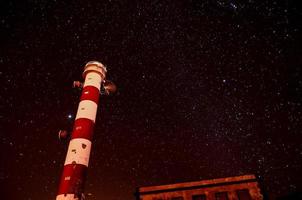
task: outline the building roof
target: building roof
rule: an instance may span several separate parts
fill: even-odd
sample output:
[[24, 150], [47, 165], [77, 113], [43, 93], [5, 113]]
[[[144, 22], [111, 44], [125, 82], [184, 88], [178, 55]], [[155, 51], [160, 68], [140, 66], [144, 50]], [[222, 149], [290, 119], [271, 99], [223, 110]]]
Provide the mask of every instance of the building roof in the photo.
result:
[[244, 176], [239, 176], [223, 178], [214, 179], [197, 181], [172, 184], [162, 185], [156, 186], [152, 186], [140, 187], [137, 189], [137, 193], [142, 194], [156, 193], [172, 191], [183, 190], [193, 189], [207, 187], [213, 187], [223, 185], [228, 185], [244, 183], [251, 182], [256, 182], [257, 180], [255, 176], [256, 175], [242, 175]]

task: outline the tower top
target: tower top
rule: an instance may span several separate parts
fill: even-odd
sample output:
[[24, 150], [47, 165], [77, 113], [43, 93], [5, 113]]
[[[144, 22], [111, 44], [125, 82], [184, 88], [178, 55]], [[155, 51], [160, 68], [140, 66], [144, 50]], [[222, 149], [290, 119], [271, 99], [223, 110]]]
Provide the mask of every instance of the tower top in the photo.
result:
[[102, 79], [105, 79], [107, 70], [105, 66], [100, 62], [96, 61], [90, 61], [85, 65], [83, 75], [84, 80], [88, 72], [94, 72], [100, 74], [100, 77], [101, 75]]

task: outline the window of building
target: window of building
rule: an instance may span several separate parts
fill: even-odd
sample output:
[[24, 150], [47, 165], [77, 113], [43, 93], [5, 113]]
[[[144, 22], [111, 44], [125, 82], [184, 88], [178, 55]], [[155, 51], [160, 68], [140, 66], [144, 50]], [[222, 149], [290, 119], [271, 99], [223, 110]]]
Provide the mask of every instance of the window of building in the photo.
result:
[[192, 198], [192, 200], [206, 200], [206, 195], [193, 195]]
[[228, 200], [228, 196], [227, 192], [220, 192], [215, 194], [215, 199], [218, 200]]
[[237, 192], [238, 199], [241, 200], [252, 200], [252, 198], [251, 197], [248, 189], [241, 189], [243, 190], [239, 190], [235, 191]]
[[184, 198], [180, 196], [181, 197], [172, 197], [171, 200], [183, 200]]

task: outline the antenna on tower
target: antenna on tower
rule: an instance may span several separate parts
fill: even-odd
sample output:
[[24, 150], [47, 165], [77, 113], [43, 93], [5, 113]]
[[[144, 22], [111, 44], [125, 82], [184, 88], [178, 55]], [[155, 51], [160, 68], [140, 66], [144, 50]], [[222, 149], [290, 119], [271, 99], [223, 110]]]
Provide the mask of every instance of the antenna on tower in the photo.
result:
[[104, 80], [102, 84], [101, 90], [101, 94], [107, 95], [111, 95], [115, 93], [117, 89], [116, 85], [111, 81], [109, 80]]

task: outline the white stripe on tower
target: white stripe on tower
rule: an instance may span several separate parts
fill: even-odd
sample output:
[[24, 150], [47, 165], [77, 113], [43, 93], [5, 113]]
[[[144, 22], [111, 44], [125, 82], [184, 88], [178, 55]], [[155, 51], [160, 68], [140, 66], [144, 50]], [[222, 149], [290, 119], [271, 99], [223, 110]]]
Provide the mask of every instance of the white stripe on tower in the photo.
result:
[[64, 195], [66, 194], [60, 194], [62, 195], [57, 195], [56, 200], [81, 200], [79, 198], [75, 197], [74, 198], [74, 194], [70, 194]]
[[100, 75], [101, 74], [94, 73], [90, 73], [86, 75], [86, 79], [84, 83], [84, 86], [83, 87], [89, 86], [93, 86], [99, 89], [100, 91], [100, 84], [102, 79]]
[[85, 80], [79, 105], [72, 134], [72, 138], [69, 145], [64, 165], [63, 173], [60, 182], [59, 190], [57, 196], [56, 200], [81, 200], [86, 174], [87, 169], [89, 162], [90, 153], [92, 144], [91, 141], [97, 110], [98, 98], [99, 98], [100, 88], [102, 82], [105, 78], [106, 73], [106, 69], [101, 63], [94, 61], [87, 63], [84, 70], [83, 76]]
[[96, 115], [97, 109], [97, 104], [94, 102], [90, 100], [82, 100], [79, 104], [78, 110], [77, 112], [76, 119], [83, 118], [89, 119], [95, 122]]
[[69, 145], [67, 154], [66, 158], [65, 163], [64, 165], [73, 164], [79, 164], [84, 165], [87, 167], [88, 167], [90, 151], [91, 149], [91, 141], [81, 138], [76, 138], [71, 140]]

